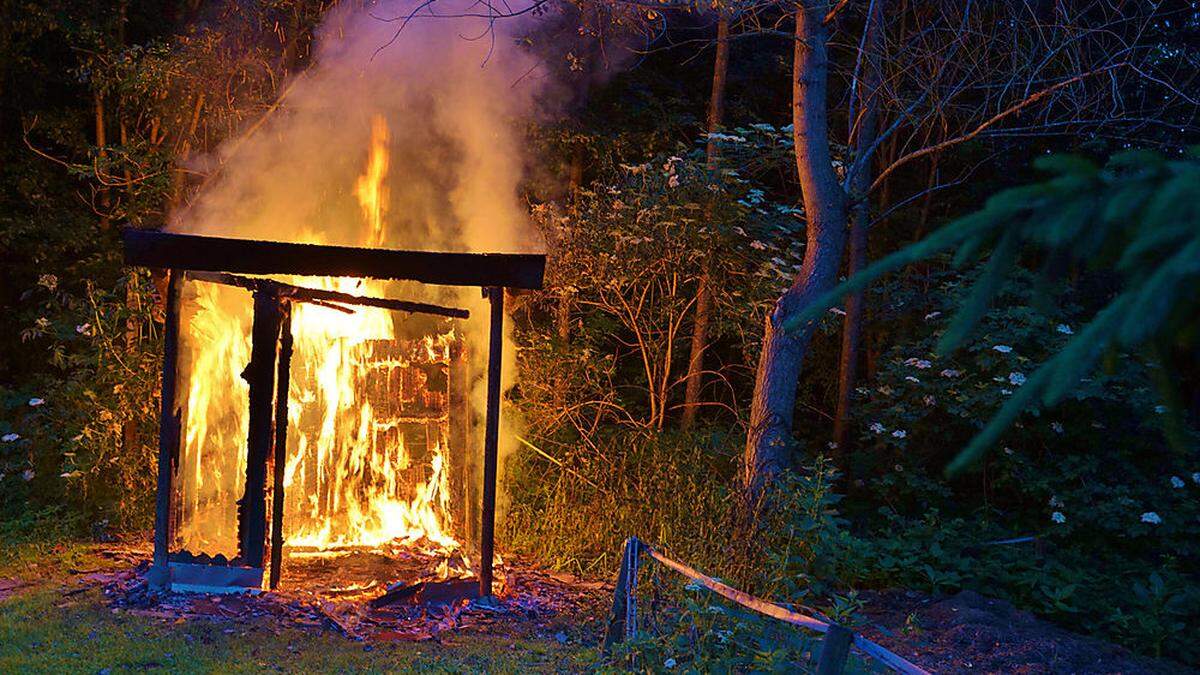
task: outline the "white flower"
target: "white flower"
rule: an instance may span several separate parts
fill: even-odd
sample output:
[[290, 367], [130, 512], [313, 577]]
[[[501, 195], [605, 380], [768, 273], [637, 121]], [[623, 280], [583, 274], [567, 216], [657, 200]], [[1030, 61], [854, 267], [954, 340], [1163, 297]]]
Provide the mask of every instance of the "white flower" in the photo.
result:
[[36, 474], [32, 469], [26, 469], [22, 474], [23, 479], [27, 482], [33, 480]]
[[1059, 333], [1068, 335], [1072, 335], [1073, 331], [1068, 324], [1058, 324], [1055, 330]]
[[920, 369], [927, 369], [931, 367], [931, 362], [923, 359], [918, 359], [914, 357], [906, 360], [903, 364]]
[[29, 407], [37, 407], [42, 405], [46, 402], [41, 398], [31, 398], [28, 402]]
[[901, 439], [906, 437], [906, 431], [899, 429], [893, 431], [891, 435], [896, 438]]
[[1056, 523], [1061, 524], [1066, 522], [1066, 518], [1064, 514], [1060, 512], [1056, 511], [1051, 514], [1051, 520]]
[[0, 441], [7, 442], [13, 442], [20, 439], [19, 435], [15, 433], [8, 433], [1, 437], [0, 436]]
[[1009, 374], [1008, 378], [1009, 382], [1013, 385], [1019, 386], [1024, 384], [1027, 379], [1025, 375], [1019, 372], [1014, 371]]
[[945, 369], [940, 372], [941, 376], [949, 378], [955, 378], [961, 376], [962, 372], [958, 370], [952, 369]]
[[894, 467], [895, 471], [899, 472], [903, 472], [904, 470], [903, 466], [897, 463]]
[[993, 346], [992, 350], [1002, 353], [1008, 353], [1012, 352], [1012, 349], [1009, 345], [997, 345]]
[[764, 243], [758, 240], [753, 240], [750, 244], [751, 247], [757, 250], [764, 250], [768, 247]]
[[878, 422], [874, 422], [869, 426], [869, 430], [877, 434], [882, 434], [885, 430], [884, 426]]
[[663, 665], [665, 669], [673, 669], [677, 665], [677, 661], [673, 658], [667, 658]]
[[1154, 511], [1142, 513], [1140, 518], [1141, 522], [1146, 523], [1157, 525], [1157, 524], [1161, 524], [1162, 520], [1159, 515]]
[[928, 321], [936, 318], [941, 315], [941, 311], [935, 311], [925, 315], [924, 320]]
[[1180, 489], [1184, 487], [1185, 483], [1180, 477], [1176, 476], [1172, 476], [1170, 480], [1171, 486], [1176, 489]]
[[1056, 433], [1062, 434], [1064, 432], [1064, 428], [1061, 423], [1056, 421], [1057, 422], [1052, 422], [1050, 426], [1052, 430]]
[[1006, 388], [1002, 388], [1001, 390], [1001, 394], [1007, 396], [1012, 394], [1012, 391]]
[[919, 379], [913, 376], [907, 376], [906, 375], [905, 380], [914, 383], [920, 383]]

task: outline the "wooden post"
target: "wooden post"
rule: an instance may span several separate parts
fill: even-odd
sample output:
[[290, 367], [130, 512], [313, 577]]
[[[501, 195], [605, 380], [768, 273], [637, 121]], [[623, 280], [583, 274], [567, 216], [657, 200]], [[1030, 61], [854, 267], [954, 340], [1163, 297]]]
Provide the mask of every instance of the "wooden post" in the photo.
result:
[[158, 588], [167, 588], [170, 580], [168, 555], [170, 527], [173, 471], [178, 452], [180, 419], [176, 404], [180, 288], [182, 283], [182, 273], [169, 269], [165, 302], [166, 308], [164, 326], [164, 347], [161, 378], [160, 421], [153, 565], [148, 577], [149, 584]]
[[482, 514], [480, 537], [480, 597], [488, 597], [492, 594], [496, 489], [498, 462], [498, 430], [500, 409], [501, 367], [503, 344], [503, 316], [504, 290], [500, 287], [488, 287], [484, 292], [490, 303], [490, 324], [484, 449]]
[[816, 671], [817, 675], [839, 675], [843, 673], [853, 639], [853, 632], [839, 625], [831, 623], [821, 644], [821, 648]]
[[293, 348], [291, 303], [285, 301], [281, 305], [281, 326], [275, 402], [275, 430], [273, 462], [272, 511], [270, 565], [270, 589], [276, 589], [280, 581], [283, 541], [284, 481], [287, 456], [288, 396], [290, 378], [290, 364]]
[[633, 591], [636, 587], [642, 544], [636, 537], [629, 537], [625, 542], [620, 568], [615, 586], [612, 610], [603, 645], [603, 652], [609, 652], [612, 646], [636, 634], [636, 606]]
[[266, 541], [266, 508], [265, 497], [266, 463], [273, 445], [273, 410], [277, 352], [281, 315], [278, 298], [273, 292], [254, 292], [254, 310], [252, 328], [251, 360], [242, 375], [249, 385], [249, 419], [245, 492], [238, 508], [239, 522], [239, 556], [244, 565], [262, 568]]

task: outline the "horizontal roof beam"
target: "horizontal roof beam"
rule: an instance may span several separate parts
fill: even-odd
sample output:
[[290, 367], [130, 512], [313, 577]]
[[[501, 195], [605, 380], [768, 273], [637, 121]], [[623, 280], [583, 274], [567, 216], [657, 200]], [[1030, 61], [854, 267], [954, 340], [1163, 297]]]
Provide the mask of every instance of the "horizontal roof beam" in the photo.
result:
[[123, 232], [125, 263], [129, 265], [187, 270], [261, 275], [280, 274], [409, 280], [438, 285], [538, 289], [542, 287], [545, 263], [545, 254], [435, 252], [309, 244], [215, 237], [147, 230], [128, 229]]

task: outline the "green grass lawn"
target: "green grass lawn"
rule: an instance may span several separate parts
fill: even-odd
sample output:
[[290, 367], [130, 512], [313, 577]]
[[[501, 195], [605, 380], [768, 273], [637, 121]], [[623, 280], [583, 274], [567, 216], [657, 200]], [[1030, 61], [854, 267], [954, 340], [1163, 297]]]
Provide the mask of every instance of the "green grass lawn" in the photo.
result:
[[11, 557], [0, 566], [0, 578], [15, 578], [34, 583], [0, 600], [0, 673], [122, 673], [147, 671], [212, 673], [241, 672], [579, 672], [596, 662], [596, 652], [552, 639], [513, 639], [474, 634], [443, 637], [441, 641], [362, 643], [328, 632], [279, 628], [262, 619], [239, 622], [216, 622], [204, 620], [166, 620], [112, 609], [98, 587], [68, 596], [62, 583], [70, 578], [72, 569], [92, 571], [115, 565], [78, 548], [66, 547], [33, 564], [29, 556]]

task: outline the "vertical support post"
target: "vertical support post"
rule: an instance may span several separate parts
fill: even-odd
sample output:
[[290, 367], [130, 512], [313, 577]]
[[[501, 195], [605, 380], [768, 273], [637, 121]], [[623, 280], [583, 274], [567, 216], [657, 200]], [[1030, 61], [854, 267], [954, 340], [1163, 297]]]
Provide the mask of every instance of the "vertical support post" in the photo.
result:
[[604, 653], [609, 652], [612, 646], [636, 635], [636, 611], [635, 596], [642, 544], [636, 537], [629, 537], [625, 543], [619, 571], [614, 592], [613, 605], [603, 645]]
[[280, 580], [283, 542], [284, 482], [287, 455], [288, 397], [290, 379], [290, 363], [293, 349], [292, 322], [292, 306], [290, 302], [284, 301], [281, 305], [281, 323], [275, 404], [275, 431], [273, 461], [272, 512], [270, 566], [270, 589], [277, 589]]
[[180, 290], [183, 281], [181, 271], [167, 270], [168, 280], [165, 300], [164, 345], [161, 381], [159, 449], [158, 456], [156, 505], [153, 560], [153, 566], [148, 578], [150, 585], [159, 588], [168, 587], [170, 578], [168, 555], [173, 475], [180, 437], [180, 419], [176, 404]]
[[490, 320], [486, 418], [485, 422], [482, 513], [480, 537], [480, 597], [492, 596], [496, 490], [498, 463], [498, 431], [500, 408], [504, 289], [499, 287], [488, 287], [484, 292], [490, 303]]
[[843, 673], [853, 639], [853, 633], [845, 627], [835, 624], [830, 624], [822, 643], [816, 671], [817, 675], [839, 675]]
[[249, 417], [245, 492], [239, 506], [239, 556], [243, 564], [259, 568], [263, 567], [266, 539], [266, 506], [265, 497], [266, 463], [273, 445], [273, 416], [276, 362], [281, 316], [278, 296], [272, 291], [260, 290], [254, 292], [254, 308], [252, 328], [251, 360], [242, 375], [249, 385]]

